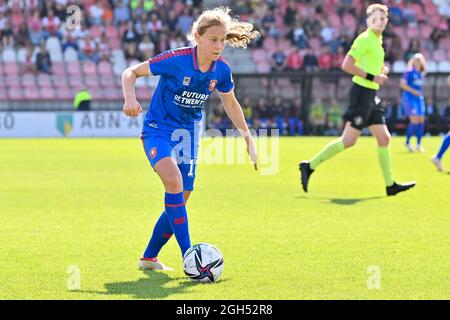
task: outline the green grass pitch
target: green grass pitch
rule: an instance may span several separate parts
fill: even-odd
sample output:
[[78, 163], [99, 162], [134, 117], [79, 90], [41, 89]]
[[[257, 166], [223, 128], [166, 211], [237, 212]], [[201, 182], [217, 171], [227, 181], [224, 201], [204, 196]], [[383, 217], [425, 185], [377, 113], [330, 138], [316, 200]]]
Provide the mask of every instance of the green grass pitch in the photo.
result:
[[[221, 280], [214, 284], [196, 284], [185, 278], [181, 266], [181, 257], [175, 239], [171, 239], [160, 255], [162, 261], [177, 270], [170, 272], [142, 272], [137, 269], [137, 262], [146, 246], [155, 221], [163, 209], [163, 188], [146, 159], [139, 139], [0, 139], [0, 299], [415, 299], [450, 299], [450, 227], [449, 174], [437, 172], [428, 159], [440, 146], [441, 138], [424, 138], [425, 154], [408, 154], [403, 146], [403, 138], [394, 138], [391, 147], [396, 181], [416, 180], [418, 184], [414, 190], [387, 198], [377, 160], [375, 140], [362, 137], [355, 147], [324, 163], [312, 177], [308, 195], [301, 191], [297, 166], [299, 161], [310, 157], [332, 138], [302, 138], [280, 138], [280, 167], [277, 175], [258, 175], [249, 164], [231, 165], [199, 164], [195, 190], [188, 204], [189, 221], [192, 241], [214, 243], [225, 256], [225, 269]], [[445, 164], [450, 167], [448, 154]], [[207, 138], [203, 145], [213, 142]]]

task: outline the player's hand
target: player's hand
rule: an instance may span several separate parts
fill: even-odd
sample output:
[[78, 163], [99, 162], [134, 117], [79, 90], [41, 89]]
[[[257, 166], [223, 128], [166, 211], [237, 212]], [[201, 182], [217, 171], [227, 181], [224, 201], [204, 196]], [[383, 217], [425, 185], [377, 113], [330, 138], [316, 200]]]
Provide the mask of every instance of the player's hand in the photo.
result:
[[389, 67], [388, 67], [384, 65], [382, 68], [382, 69], [381, 73], [387, 76], [388, 75], [390, 71]]
[[255, 144], [254, 143], [253, 137], [250, 135], [249, 135], [245, 137], [245, 138], [247, 145], [247, 151], [252, 162], [253, 162], [255, 171], [256, 170], [258, 170], [258, 158]]
[[143, 111], [141, 106], [137, 100], [135, 99], [133, 100], [125, 100], [125, 102], [123, 108], [124, 114], [131, 117], [136, 117]]
[[380, 85], [384, 85], [387, 80], [389, 79], [387, 75], [383, 74], [382, 74], [375, 76], [373, 81], [379, 84]]

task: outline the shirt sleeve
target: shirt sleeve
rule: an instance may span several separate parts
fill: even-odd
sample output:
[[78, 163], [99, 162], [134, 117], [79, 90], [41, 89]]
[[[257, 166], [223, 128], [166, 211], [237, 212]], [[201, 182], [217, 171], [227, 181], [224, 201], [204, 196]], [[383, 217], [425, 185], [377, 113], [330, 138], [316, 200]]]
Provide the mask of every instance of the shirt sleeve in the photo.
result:
[[367, 44], [368, 40], [366, 38], [362, 37], [361, 38], [357, 38], [353, 43], [351, 48], [348, 53], [348, 55], [352, 56], [356, 61], [361, 60], [362, 56], [363, 57], [367, 50]]
[[227, 65], [226, 64], [226, 68], [225, 68], [221, 78], [218, 83], [216, 87], [217, 91], [220, 93], [227, 93], [231, 92], [234, 88], [234, 84], [232, 76], [231, 68]]
[[174, 60], [175, 55], [174, 55], [173, 51], [166, 51], [150, 59], [149, 60], [149, 67], [151, 75], [157, 76], [159, 75], [166, 76], [164, 75], [169, 75], [174, 66], [175, 58]]

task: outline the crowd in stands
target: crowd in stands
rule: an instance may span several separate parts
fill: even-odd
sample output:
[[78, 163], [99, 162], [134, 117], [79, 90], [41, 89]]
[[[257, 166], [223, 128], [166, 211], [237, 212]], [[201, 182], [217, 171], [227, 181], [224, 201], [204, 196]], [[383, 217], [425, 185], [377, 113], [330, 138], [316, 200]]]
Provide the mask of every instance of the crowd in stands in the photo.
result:
[[[195, 19], [204, 8], [201, 0], [0, 0], [0, 50], [4, 65], [13, 54], [20, 67], [19, 74], [54, 74], [54, 64], [75, 59], [82, 63], [108, 64], [120, 71], [127, 64], [146, 60], [162, 51], [188, 45], [186, 37]], [[308, 72], [338, 70], [356, 35], [365, 29], [365, 8], [374, 1], [362, 0], [237, 0], [228, 2], [232, 12], [243, 20], [252, 22], [261, 35], [249, 48], [258, 72], [303, 70]], [[430, 60], [435, 61], [435, 69], [440, 61], [450, 61], [450, 4], [445, 0], [384, 0], [390, 9], [390, 22], [384, 34], [384, 43], [387, 63], [393, 65], [400, 61], [404, 64], [413, 54], [420, 51]], [[301, 100], [288, 101], [279, 97], [268, 106], [264, 99], [244, 103], [248, 108], [248, 120], [254, 128], [279, 128], [287, 134], [295, 135], [304, 132], [304, 121], [299, 120]], [[332, 134], [339, 130], [342, 104], [333, 101], [314, 101], [308, 122], [314, 124], [314, 133]], [[222, 128], [225, 121], [218, 110], [211, 118], [216, 127]], [[67, 7], [74, 4], [82, 10], [78, 21], [77, 10], [68, 12]], [[55, 45], [60, 48], [61, 56], [55, 53]], [[115, 72], [115, 76], [119, 77], [120, 72]], [[116, 91], [121, 85], [116, 83]]]

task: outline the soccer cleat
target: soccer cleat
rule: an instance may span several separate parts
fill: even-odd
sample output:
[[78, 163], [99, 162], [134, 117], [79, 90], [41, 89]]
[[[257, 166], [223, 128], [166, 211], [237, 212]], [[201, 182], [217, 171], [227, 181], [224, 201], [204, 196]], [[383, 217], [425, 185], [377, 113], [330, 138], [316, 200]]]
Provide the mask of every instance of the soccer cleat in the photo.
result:
[[425, 150], [421, 145], [417, 145], [416, 147], [416, 151], [420, 153], [424, 153], [425, 151]]
[[171, 268], [166, 266], [157, 258], [141, 258], [139, 261], [138, 265], [139, 269], [144, 270], [175, 270]]
[[414, 151], [410, 144], [408, 143], [406, 143], [405, 146], [409, 152], [414, 152]]
[[308, 192], [308, 185], [309, 179], [312, 174], [314, 171], [315, 170], [311, 169], [310, 164], [308, 161], [302, 161], [299, 165], [299, 169], [301, 173], [301, 181], [304, 192]]
[[402, 192], [414, 187], [416, 184], [416, 182], [411, 182], [403, 184], [397, 184], [395, 181], [394, 184], [392, 186], [386, 187], [386, 192], [388, 196], [393, 196], [400, 192]]
[[443, 166], [442, 161], [435, 156], [434, 155], [431, 159], [432, 162], [436, 167], [438, 171], [442, 172], [444, 171], [444, 167]]

